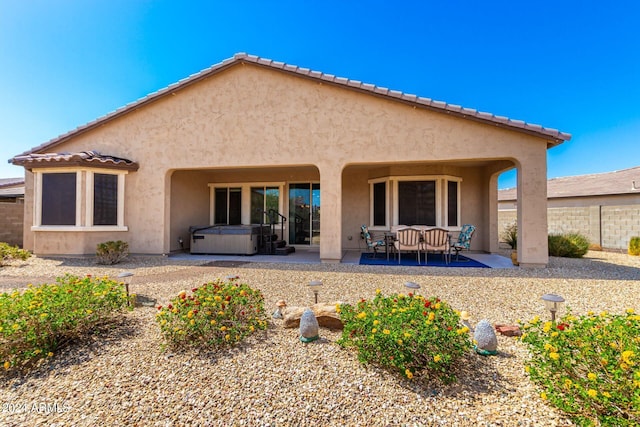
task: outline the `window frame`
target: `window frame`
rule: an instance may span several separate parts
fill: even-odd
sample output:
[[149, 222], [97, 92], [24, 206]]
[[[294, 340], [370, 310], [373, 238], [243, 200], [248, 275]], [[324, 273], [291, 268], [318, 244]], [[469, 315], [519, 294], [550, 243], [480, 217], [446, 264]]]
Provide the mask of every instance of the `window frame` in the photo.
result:
[[[374, 230], [390, 229], [390, 195], [389, 193], [390, 183], [389, 178], [380, 178], [369, 180], [369, 224], [369, 229]], [[385, 185], [385, 225], [374, 225], [375, 209], [374, 196], [375, 192], [374, 188], [376, 184], [384, 183]]]
[[208, 183], [209, 191], [209, 225], [214, 225], [215, 215], [215, 190], [218, 188], [226, 188], [227, 190], [231, 188], [241, 188], [241, 224], [251, 224], [251, 187], [274, 187], [278, 188], [279, 193], [278, 208], [278, 212], [281, 213], [284, 211], [284, 204], [283, 197], [285, 186], [285, 182], [224, 182]]
[[[462, 178], [457, 176], [447, 175], [414, 175], [410, 176], [387, 176], [368, 180], [369, 190], [369, 221], [371, 230], [387, 230], [395, 225], [399, 225], [399, 182], [406, 181], [435, 181], [435, 210], [436, 224], [431, 227], [445, 228], [454, 231], [461, 229], [461, 220], [462, 210], [461, 197], [462, 193], [461, 188]], [[375, 183], [386, 182], [386, 222], [385, 226], [373, 226], [374, 207], [373, 204], [373, 188]], [[457, 183], [457, 211], [456, 213], [458, 225], [448, 226], [448, 182], [453, 182]]]
[[[129, 231], [124, 222], [125, 176], [129, 174], [127, 170], [116, 170], [101, 168], [84, 168], [60, 167], [58, 168], [45, 168], [33, 170], [34, 178], [33, 222], [31, 227], [31, 231], [54, 231], [67, 232], [90, 231]], [[53, 174], [56, 173], [76, 173], [76, 202], [75, 225], [42, 225], [42, 183], [44, 174]], [[93, 225], [94, 188], [94, 177], [95, 173], [118, 175], [117, 200], [117, 225]]]

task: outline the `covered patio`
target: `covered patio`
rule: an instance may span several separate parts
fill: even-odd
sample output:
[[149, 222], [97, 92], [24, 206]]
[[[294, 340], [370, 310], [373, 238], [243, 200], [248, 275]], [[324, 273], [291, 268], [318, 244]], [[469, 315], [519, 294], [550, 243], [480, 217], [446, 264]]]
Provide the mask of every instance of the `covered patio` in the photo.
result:
[[[177, 252], [170, 255], [171, 259], [183, 260], [240, 263], [267, 263], [290, 264], [321, 264], [320, 253], [317, 248], [310, 248], [308, 249], [299, 249], [294, 253], [287, 256], [269, 255], [254, 255], [250, 256], [238, 255], [209, 255], [191, 254], [184, 252]], [[473, 252], [469, 253], [465, 252], [465, 256], [471, 259], [479, 262], [491, 268], [508, 269], [515, 268], [510, 259], [498, 254], [480, 253]], [[361, 265], [360, 262], [363, 252], [356, 249], [344, 250], [341, 263], [351, 265]], [[400, 273], [405, 266], [392, 264], [387, 267], [376, 266]], [[433, 268], [437, 268], [430, 265], [424, 265], [420, 267]], [[456, 268], [453, 264], [444, 268]]]

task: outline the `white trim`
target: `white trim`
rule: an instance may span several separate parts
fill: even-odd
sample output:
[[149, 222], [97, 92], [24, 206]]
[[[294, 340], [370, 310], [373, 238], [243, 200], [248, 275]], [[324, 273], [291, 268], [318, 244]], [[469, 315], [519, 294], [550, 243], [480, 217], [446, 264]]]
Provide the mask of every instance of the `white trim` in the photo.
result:
[[[115, 170], [99, 168], [86, 168], [63, 167], [61, 168], [45, 168], [33, 170], [35, 178], [34, 197], [34, 207], [32, 231], [128, 231], [128, 227], [124, 223], [125, 185], [125, 176], [129, 174], [127, 170]], [[42, 225], [42, 187], [43, 175], [52, 173], [76, 173], [76, 203], [75, 226]], [[117, 224], [106, 226], [93, 226], [94, 200], [94, 177], [95, 173], [113, 175], [118, 176], [117, 187]], [[83, 206], [85, 211], [84, 218], [82, 214]]]
[[[209, 206], [210, 210], [209, 219], [209, 224], [214, 225], [215, 207], [215, 188], [222, 188], [227, 189], [234, 188], [241, 188], [241, 219], [242, 223], [246, 224], [250, 223], [251, 214], [250, 210], [251, 198], [250, 192], [252, 187], [260, 187], [264, 188], [269, 187], [277, 187], [279, 191], [279, 212], [283, 212], [284, 208], [284, 195], [286, 182], [278, 181], [258, 182], [224, 182], [208, 183], [207, 185], [210, 189], [209, 196], [210, 194]], [[228, 218], [229, 199], [227, 200], [227, 218]], [[227, 190], [227, 199], [229, 198], [229, 193]]]
[[84, 224], [89, 225], [93, 225], [94, 201], [94, 173], [86, 173], [86, 177], [85, 180], [86, 184], [85, 193], [86, 206], [85, 213], [85, 220]]
[[[387, 182], [386, 193], [386, 198], [387, 218], [385, 227], [379, 226], [370, 226], [370, 230], [377, 230], [388, 229], [392, 226], [399, 225], [399, 211], [398, 190], [399, 182], [404, 181], [430, 181], [435, 183], [435, 215], [436, 223], [433, 227], [446, 227], [453, 230], [459, 229], [462, 225], [452, 226], [445, 225], [448, 221], [448, 191], [447, 182], [452, 181], [458, 183], [457, 206], [457, 211], [458, 223], [461, 223], [461, 188], [460, 184], [463, 180], [460, 177], [448, 175], [415, 175], [399, 176], [395, 175], [378, 178], [368, 180], [369, 188], [369, 222], [373, 225], [373, 184], [381, 182]], [[389, 216], [389, 211], [392, 211], [392, 217]]]
[[449, 197], [448, 192], [448, 182], [457, 182], [457, 212], [456, 212], [458, 224], [456, 226], [446, 225], [449, 230], [459, 231], [462, 227], [461, 220], [461, 188], [462, 178], [456, 177], [447, 177], [442, 181], [443, 189], [443, 205], [444, 209], [443, 214], [443, 220], [448, 220], [448, 201]]
[[117, 223], [119, 227], [123, 227], [128, 228], [123, 224], [125, 223], [124, 218], [125, 193], [125, 176], [129, 173], [125, 170], [124, 173], [119, 173], [118, 175], [117, 192], [118, 190], [117, 197], [118, 197], [117, 204]]
[[[385, 230], [390, 228], [390, 190], [390, 184], [389, 186], [390, 180], [386, 177], [373, 179], [368, 180], [369, 188], [369, 212], [370, 210], [369, 219], [369, 229], [374, 231], [377, 230]], [[381, 182], [385, 183], [385, 225], [374, 225], [374, 208], [373, 204], [374, 200], [374, 184], [382, 183]]]

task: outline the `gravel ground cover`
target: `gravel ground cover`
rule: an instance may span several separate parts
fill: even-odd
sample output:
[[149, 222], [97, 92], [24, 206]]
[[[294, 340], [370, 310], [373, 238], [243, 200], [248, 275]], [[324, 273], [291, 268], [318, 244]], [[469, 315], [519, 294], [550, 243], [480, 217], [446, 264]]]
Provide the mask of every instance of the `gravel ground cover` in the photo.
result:
[[[155, 320], [156, 308], [143, 306], [124, 314], [116, 326], [97, 331], [83, 342], [68, 346], [27, 374], [0, 374], [0, 426], [118, 426], [122, 425], [161, 426], [199, 425], [208, 426], [381, 426], [394, 425], [429, 426], [560, 426], [573, 425], [562, 414], [541, 400], [523, 370], [526, 348], [513, 338], [499, 336], [499, 355], [487, 358], [471, 352], [457, 368], [458, 382], [445, 386], [417, 376], [410, 381], [358, 363], [356, 355], [336, 345], [340, 333], [321, 329], [321, 340], [306, 345], [299, 342], [297, 329], [285, 329], [273, 318], [268, 330], [236, 348], [217, 352], [182, 352], [165, 349]], [[289, 305], [309, 305], [314, 298], [306, 284], [317, 279], [324, 281], [318, 298], [323, 302], [344, 301], [354, 303], [361, 298], [373, 298], [378, 287], [384, 293], [407, 292], [403, 285], [407, 280], [419, 283], [424, 296], [437, 296], [449, 302], [455, 309], [469, 311], [473, 325], [483, 318], [493, 323], [515, 324], [519, 319], [527, 320], [538, 314], [543, 319], [550, 317], [539, 298], [546, 293], [562, 294], [575, 314], [604, 310], [621, 313], [628, 307], [640, 311], [640, 258], [618, 253], [591, 252], [583, 259], [552, 259], [547, 269], [398, 268], [339, 264], [282, 264], [192, 261], [138, 256], [113, 267], [97, 266], [92, 259], [45, 259], [36, 257], [0, 269], [0, 292], [52, 281], [65, 273], [115, 276], [125, 270], [136, 272], [130, 289], [142, 300], [165, 304], [181, 290], [188, 290], [204, 282], [232, 275], [265, 293], [265, 306], [270, 313], [278, 300], [285, 299]]]

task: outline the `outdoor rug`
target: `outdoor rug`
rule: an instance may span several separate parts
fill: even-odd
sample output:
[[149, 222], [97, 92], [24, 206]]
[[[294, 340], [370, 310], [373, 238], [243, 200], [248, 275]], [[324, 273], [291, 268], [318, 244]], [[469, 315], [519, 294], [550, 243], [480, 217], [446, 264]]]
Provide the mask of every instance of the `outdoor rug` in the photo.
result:
[[451, 262], [447, 265], [440, 254], [429, 253], [427, 263], [425, 263], [424, 254], [421, 254], [421, 264], [418, 266], [416, 254], [408, 253], [402, 255], [400, 264], [398, 264], [398, 260], [391, 255], [388, 261], [385, 253], [379, 253], [374, 257], [374, 253], [362, 253], [359, 264], [362, 265], [379, 265], [394, 266], [449, 267], [463, 267], [486, 268], [490, 267], [477, 261], [471, 259], [460, 254], [457, 262], [455, 256], [451, 256]]

